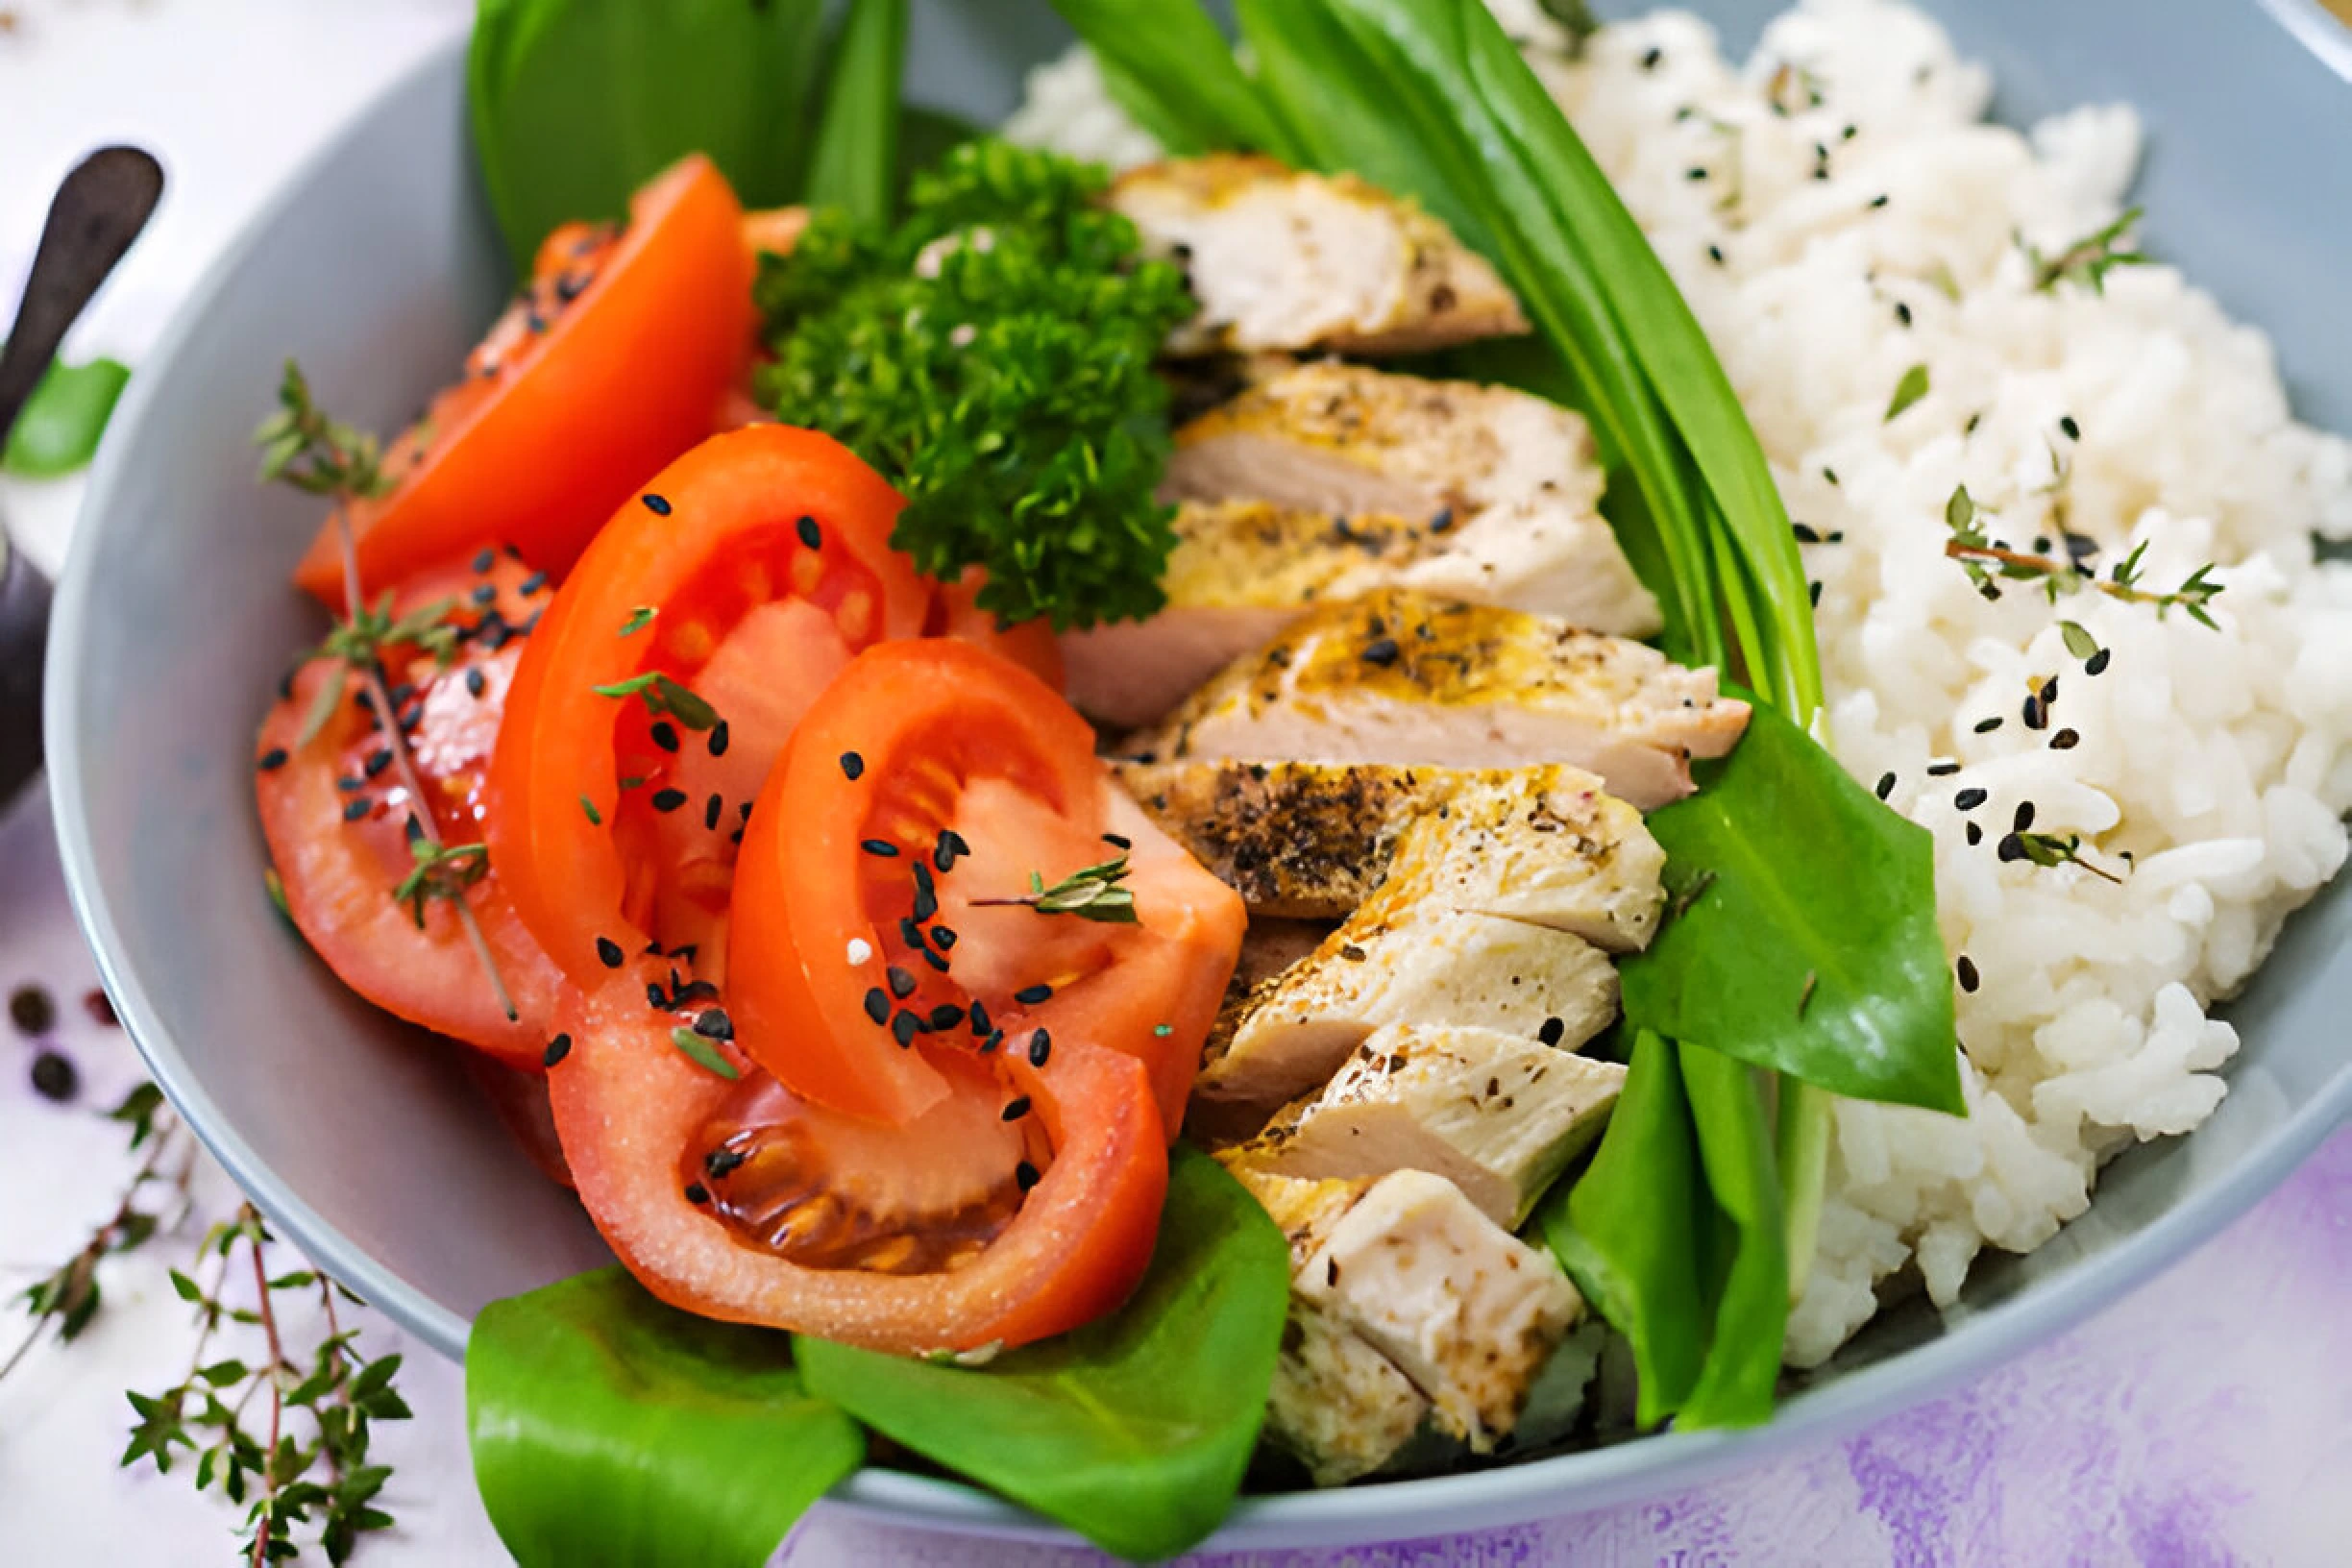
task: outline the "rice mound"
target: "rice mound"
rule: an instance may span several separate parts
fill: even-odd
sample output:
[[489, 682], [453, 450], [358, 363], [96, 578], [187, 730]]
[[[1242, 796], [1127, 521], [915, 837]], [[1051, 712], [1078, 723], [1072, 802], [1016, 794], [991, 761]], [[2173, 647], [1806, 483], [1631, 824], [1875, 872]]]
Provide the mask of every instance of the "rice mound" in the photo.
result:
[[[1725, 61], [1706, 23], [1671, 11], [1604, 29], [1572, 62], [1531, 0], [1490, 0], [1617, 186], [1702, 319], [1754, 424], [1803, 543], [1829, 697], [1823, 736], [1846, 767], [1935, 835], [1939, 924], [1963, 978], [1957, 1024], [1970, 1117], [1841, 1101], [1818, 1254], [1789, 1329], [1788, 1360], [1815, 1365], [1872, 1316], [1888, 1277], [1916, 1273], [1936, 1305], [1950, 1306], [1982, 1246], [2029, 1251], [2086, 1208], [2100, 1162], [2132, 1142], [2194, 1129], [2219, 1102], [2237, 1034], [2204, 1010], [2243, 986], [2286, 918], [2343, 865], [2352, 795], [2352, 570], [2315, 561], [2313, 535], [2352, 535], [2352, 445], [2293, 421], [2268, 342], [2163, 264], [2117, 268], [2099, 294], [2070, 281], [2037, 291], [2026, 246], [2053, 256], [2119, 216], [2140, 158], [2140, 123], [2128, 106], [2083, 108], [2021, 133], [1981, 123], [1993, 86], [1923, 13], [1891, 0], [1812, 0], [1774, 21], [1745, 65]], [[2095, 544], [2101, 573], [2142, 544], [2144, 587], [2164, 591], [2215, 561], [2217, 628], [2088, 591], [2049, 602], [2031, 582], [1988, 602], [1946, 551], [1948, 499], [1964, 483], [1999, 542], [2064, 554], [2069, 531]], [[1041, 75], [1016, 131], [1066, 151], [1134, 162], [1151, 143], [1104, 100], [1090, 63]], [[2113, 875], [1999, 856], [2028, 804], [2032, 833], [2082, 836], [2081, 857]], [[2111, 660], [2095, 676], [2065, 644], [2061, 618], [2085, 627]], [[1890, 420], [1897, 385], [1924, 365], [1928, 391]], [[2024, 703], [2054, 676], [2058, 687], [2037, 729]]]

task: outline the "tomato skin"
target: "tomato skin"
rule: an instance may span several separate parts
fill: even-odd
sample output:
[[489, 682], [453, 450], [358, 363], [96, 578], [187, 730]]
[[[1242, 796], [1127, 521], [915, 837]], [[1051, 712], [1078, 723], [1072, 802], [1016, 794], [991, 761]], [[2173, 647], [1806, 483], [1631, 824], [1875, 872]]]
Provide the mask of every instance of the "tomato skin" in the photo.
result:
[[1008, 1227], [972, 1261], [949, 1272], [903, 1274], [804, 1267], [744, 1243], [705, 1207], [688, 1200], [679, 1174], [679, 1159], [739, 1087], [689, 1062], [668, 1040], [675, 1017], [648, 1009], [643, 989], [654, 970], [649, 965], [626, 968], [597, 992], [577, 997], [563, 1020], [575, 1046], [548, 1077], [556, 1128], [583, 1204], [619, 1258], [660, 1299], [703, 1316], [800, 1332], [897, 1354], [1028, 1343], [1114, 1311], [1133, 1289], [1149, 1261], [1168, 1175], [1161, 1131], [1141, 1065], [1120, 1054], [1070, 1041], [1041, 1070], [1007, 1063], [1054, 1139], [1054, 1157]]
[[[575, 983], [594, 987], [609, 973], [599, 939], [635, 953], [650, 936], [621, 834], [643, 818], [647, 786], [623, 795], [620, 750], [649, 728], [641, 699], [605, 697], [594, 691], [661, 670], [691, 689], [704, 666], [728, 655], [695, 612], [719, 600], [744, 617], [795, 600], [806, 565], [823, 563], [816, 587], [841, 634], [842, 657], [874, 640], [916, 635], [928, 614], [932, 591], [886, 543], [901, 501], [889, 485], [838, 443], [815, 432], [770, 423], [711, 437], [671, 464], [618, 508], [558, 594], [518, 665], [491, 772], [488, 843], [524, 920]], [[783, 742], [782, 734], [756, 735], [731, 722], [726, 763], [741, 775], [747, 801]], [[773, 716], [780, 727], [820, 689], [830, 666], [799, 674], [805, 690]], [[809, 551], [797, 543], [804, 519], [816, 527], [822, 549]], [[649, 605], [657, 612], [638, 632], [621, 633]], [[687, 736], [698, 761], [711, 738]], [[796, 671], [773, 670], [772, 682], [794, 681]], [[698, 828], [698, 809], [673, 814]]]
[[[334, 661], [320, 657], [305, 665], [264, 720], [256, 752], [266, 759], [283, 752], [283, 764], [256, 772], [257, 801], [263, 832], [283, 887], [289, 916], [310, 945], [353, 991], [397, 1017], [479, 1048], [518, 1070], [539, 1071], [550, 1024], [565, 988], [560, 973], [516, 915], [496, 869], [467, 892], [467, 900], [519, 1014], [507, 1019], [454, 910], [444, 899], [427, 902], [423, 929], [392, 894], [412, 864], [401, 826], [411, 805], [396, 769], [366, 770], [379, 734], [347, 696], [308, 745], [298, 744], [313, 703], [338, 672]], [[387, 659], [394, 680], [416, 683], [420, 723], [409, 739], [445, 844], [481, 842], [482, 782], [504, 692], [522, 650], [512, 640], [494, 649], [472, 640], [447, 671], [434, 673], [430, 661]], [[522, 594], [528, 569], [501, 555], [485, 574], [461, 566], [428, 573], [395, 593], [396, 614], [453, 599], [453, 618], [471, 623], [487, 612], [521, 625], [546, 598], [544, 588]], [[484, 585], [498, 591], [493, 604], [480, 606], [470, 596]], [[355, 801], [373, 808], [356, 821], [343, 816]], [[344, 789], [343, 780], [366, 783], [362, 791]]]
[[[1238, 953], [1245, 914], [1239, 898], [1155, 828], [1110, 779], [1084, 719], [1034, 675], [988, 649], [946, 638], [870, 649], [837, 678], [804, 718], [751, 814], [731, 905], [730, 1004], [742, 1048], [800, 1096], [846, 1114], [903, 1126], [946, 1091], [922, 1051], [902, 1048], [886, 1022], [979, 1000], [1015, 1053], [1037, 1028], [1129, 1055], [1146, 1066], [1168, 1140], [1179, 1128], [1204, 1041]], [[1110, 832], [1127, 841], [1139, 923], [1122, 926], [1011, 906], [1035, 870], [1049, 879], [1114, 857]], [[908, 946], [900, 885], [937, 888], [937, 924], [957, 933], [946, 957]], [[947, 811], [986, 801], [987, 821], [972, 821], [952, 870], [932, 870], [944, 828], [967, 820]], [[936, 820], [908, 826], [913, 802], [928, 799]], [[980, 1037], [950, 1030], [961, 1049], [980, 1049]], [[1035, 981], [1062, 986], [1041, 1000], [1027, 994]], [[849, 778], [843, 758], [855, 753], [859, 774]], [[886, 997], [885, 1021], [868, 1010]]]
[[972, 567], [956, 584], [943, 585], [929, 632], [968, 642], [1000, 654], [1017, 664], [1059, 694], [1066, 689], [1065, 669], [1059, 642], [1047, 621], [1041, 618], [1003, 627], [992, 612], [980, 609], [975, 600], [987, 578], [982, 568]]
[[[652, 473], [706, 434], [725, 393], [741, 378], [752, 344], [751, 257], [744, 239], [741, 207], [718, 170], [697, 154], [653, 179], [633, 198], [629, 227], [603, 252], [584, 226], [568, 226], [552, 235], [538, 257], [532, 302], [495, 328], [466, 377], [436, 399], [423, 426], [386, 445], [386, 469], [399, 482], [390, 495], [352, 505], [361, 579], [369, 591], [481, 545], [512, 545], [560, 579], [607, 516]], [[296, 582], [332, 608], [343, 608], [345, 588], [339, 545], [330, 520], [296, 571]], [[592, 266], [596, 276], [575, 295], [569, 269]], [[535, 334], [524, 324], [534, 313], [549, 324]]]

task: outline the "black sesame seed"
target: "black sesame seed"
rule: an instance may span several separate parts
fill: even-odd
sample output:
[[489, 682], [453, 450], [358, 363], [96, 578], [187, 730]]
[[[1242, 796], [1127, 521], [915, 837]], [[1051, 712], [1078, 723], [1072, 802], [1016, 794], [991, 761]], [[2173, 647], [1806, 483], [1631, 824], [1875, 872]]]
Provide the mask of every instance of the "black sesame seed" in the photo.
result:
[[1725, 254], [1719, 244], [1711, 243], [1707, 247], [1706, 253], [1711, 262], [1720, 266], [1726, 263]]
[[800, 542], [809, 550], [820, 550], [822, 544], [822, 535], [819, 524], [812, 516], [801, 516], [796, 526], [796, 531]]
[[2070, 727], [2064, 727], [2053, 734], [2048, 744], [2051, 750], [2069, 750], [2073, 748], [2080, 743], [2080, 737], [2077, 731]]
[[1007, 1122], [1016, 1121], [1026, 1115], [1031, 1108], [1031, 1099], [1026, 1095], [1015, 1097], [1004, 1106], [1001, 1113], [1001, 1119]]
[[1040, 1173], [1030, 1162], [1023, 1160], [1017, 1164], [1015, 1174], [1017, 1188], [1025, 1192], [1035, 1186], [1041, 1179]]
[[1046, 1066], [1050, 1056], [1051, 1042], [1049, 1032], [1041, 1027], [1031, 1035], [1028, 1049], [1028, 1059], [1033, 1066], [1041, 1068]]
[[607, 937], [600, 936], [596, 940], [596, 948], [600, 962], [608, 968], [619, 968], [624, 962], [625, 955], [618, 943]]
[[919, 860], [913, 863], [912, 867], [916, 888], [916, 896], [913, 908], [913, 917], [918, 922], [930, 920], [938, 909], [936, 891], [929, 867]]
[[1791, 523], [1792, 533], [1799, 542], [1804, 544], [1817, 544], [1821, 542], [1821, 535], [1812, 526], [1801, 521]]
[[1132, 841], [1128, 837], [1115, 833], [1105, 833], [1101, 835], [1102, 842], [1122, 850], [1132, 849]]
[[1820, 603], [1824, 589], [1823, 582], [1816, 580], [1808, 582], [1808, 599], [1811, 605], [1817, 608]]
[[869, 990], [864, 998], [865, 1011], [871, 1020], [877, 1024], [885, 1023], [890, 1016], [890, 999], [882, 988], [876, 987]]
[[686, 1186], [683, 1192], [686, 1201], [693, 1205], [703, 1206], [710, 1202], [710, 1193], [701, 1183], [694, 1183]]
[[897, 846], [888, 841], [877, 839], [861, 840], [861, 847], [866, 853], [882, 858], [896, 858], [900, 852]]
[[747, 1162], [747, 1155], [744, 1150], [723, 1148], [712, 1151], [704, 1157], [703, 1165], [706, 1174], [714, 1180], [723, 1179]]
[[886, 978], [893, 997], [903, 999], [914, 992], [918, 984], [916, 977], [908, 970], [895, 965], [886, 968]]
[[341, 817], [344, 823], [355, 823], [367, 817], [374, 808], [374, 801], [361, 797], [347, 802], [342, 809]]
[[640, 498], [643, 504], [650, 511], [659, 516], [670, 516], [673, 510], [671, 502], [665, 498], [655, 493], [646, 493]]
[[914, 1041], [923, 1030], [922, 1021], [911, 1011], [900, 1009], [892, 1021], [893, 1037], [901, 1048], [910, 1048]]
[[545, 572], [534, 572], [518, 583], [518, 591], [520, 595], [527, 597], [536, 594], [547, 586], [549, 578]]
[[355, 793], [365, 789], [366, 781], [356, 776], [343, 775], [337, 779], [337, 789], [345, 794]]
[[2023, 703], [2021, 713], [2022, 720], [2028, 729], [2039, 730], [2046, 727], [2046, 715], [2042, 701], [2038, 696], [2029, 696]]
[[927, 965], [938, 972], [946, 973], [950, 968], [949, 961], [940, 953], [926, 947], [920, 950], [921, 956]]
[[854, 781], [861, 776], [865, 766], [862, 756], [855, 751], [844, 752], [839, 760], [843, 772], [847, 779]]
[[1979, 825], [1972, 821], [1964, 824], [1966, 842], [1971, 847], [1980, 844], [1983, 834]]
[[572, 1037], [567, 1033], [558, 1033], [548, 1043], [543, 1053], [543, 1066], [550, 1068], [556, 1066], [568, 1057], [573, 1047]]
[[1875, 787], [1875, 793], [1878, 798], [1883, 801], [1889, 798], [1897, 783], [1897, 774], [1893, 772], [1887, 772], [1881, 775]]
[[1982, 788], [1972, 787], [1959, 791], [1954, 797], [1954, 806], [1964, 812], [1973, 810], [1985, 803], [1989, 796], [1989, 792]]
[[79, 1090], [79, 1074], [71, 1061], [56, 1051], [42, 1051], [36, 1057], [31, 1068], [31, 1085], [41, 1096], [54, 1102], [63, 1103], [75, 1098]]
[[365, 759], [362, 774], [371, 780], [380, 774], [392, 763], [393, 755], [389, 748], [378, 748]]
[[668, 1011], [674, 1003], [666, 988], [658, 982], [649, 982], [646, 987], [646, 994], [649, 1006], [652, 1010], [658, 1012]]
[[1890, 198], [1887, 194], [1882, 193], [1873, 198], [1868, 205], [1872, 209], [1883, 208], [1889, 204]]
[[969, 1017], [972, 1034], [976, 1036], [985, 1036], [991, 1031], [990, 1017], [983, 1003], [976, 1000], [970, 1005]]
[[708, 751], [714, 757], [724, 756], [729, 745], [730, 735], [727, 722], [722, 718], [714, 723], [708, 738]]
[[676, 753], [680, 747], [679, 738], [674, 726], [667, 721], [656, 721], [649, 727], [650, 738], [658, 747], [668, 752]]
[[1442, 534], [1448, 532], [1455, 525], [1455, 516], [1451, 506], [1439, 510], [1428, 525], [1429, 531], [1434, 534]]
[[1004, 1032], [1000, 1027], [991, 1031], [980, 1046], [979, 1051], [983, 1054], [993, 1053], [1003, 1044]]
[[496, 562], [496, 551], [491, 548], [484, 548], [478, 552], [471, 562], [473, 572], [477, 574], [488, 573]]
[[1049, 999], [1054, 992], [1050, 985], [1040, 983], [1022, 989], [1014, 992], [1014, 1001], [1025, 1006], [1039, 1005]]
[[1384, 668], [1393, 665], [1401, 655], [1400, 646], [1394, 638], [1382, 637], [1367, 645], [1360, 655], [1366, 663]]
[[1693, 166], [1685, 170], [1685, 179], [1694, 182], [1702, 182], [1707, 179], [1707, 170], [1701, 166]]
[[2030, 829], [2036, 818], [2036, 809], [2033, 801], [2027, 800], [2020, 803], [2015, 812], [2013, 819], [2013, 830], [2019, 833], [2022, 833]]
[[1977, 991], [1980, 981], [1978, 970], [1971, 958], [1964, 954], [1957, 958], [1955, 968], [1959, 985], [1964, 992], [1972, 993]]
[[723, 1009], [713, 1008], [700, 1013], [692, 1026], [695, 1033], [704, 1038], [719, 1041], [733, 1041], [734, 1033], [730, 1017]]
[[2027, 851], [2020, 833], [2013, 832], [2002, 837], [1997, 847], [1997, 858], [2004, 863], [2026, 859]]
[[655, 792], [649, 799], [655, 812], [668, 813], [676, 810], [686, 803], [687, 797], [684, 792], [671, 787], [666, 787]]
[[1840, 480], [1834, 469], [1825, 465], [1822, 471], [1823, 477], [1827, 483], [1833, 486], [1840, 486]]
[[283, 747], [272, 747], [258, 758], [257, 764], [257, 771], [265, 772], [276, 771], [285, 766], [289, 759], [289, 752]]
[[1548, 1046], [1557, 1046], [1565, 1036], [1565, 1021], [1558, 1017], [1548, 1017], [1540, 1026], [1537, 1035], [1539, 1041]]
[[1654, 70], [1661, 61], [1663, 57], [1662, 49], [1653, 46], [1641, 57], [1640, 63], [1642, 69], [1646, 71]]
[[957, 1004], [943, 1003], [934, 1007], [927, 1019], [929, 1029], [933, 1032], [944, 1032], [962, 1025], [966, 1019], [966, 1010]]
[[959, 938], [958, 933], [953, 929], [944, 925], [935, 925], [930, 930], [930, 940], [943, 951], [952, 949]]
[[2000, 727], [2004, 721], [2000, 716], [1992, 716], [1978, 722], [1973, 727], [1973, 732], [1979, 734], [1989, 733]]
[[496, 585], [485, 583], [472, 590], [470, 597], [473, 603], [478, 606], [488, 606], [496, 601], [500, 593]]
[[465, 687], [470, 696], [478, 699], [484, 696], [487, 683], [485, 674], [478, 666], [467, 670], [464, 678]]
[[706, 830], [716, 831], [722, 819], [724, 803], [723, 795], [714, 792], [707, 797], [704, 815]]
[[952, 870], [956, 857], [956, 851], [946, 836], [943, 835], [935, 845], [932, 856], [932, 863], [939, 872], [945, 873]]
[[2063, 415], [2059, 423], [2062, 432], [2071, 441], [2079, 441], [2081, 437], [2080, 428], [2076, 420], [2070, 415]]
[[2102, 674], [2108, 667], [2111, 661], [2111, 649], [2101, 648], [2085, 663], [2084, 668], [2087, 674], [2096, 676]]
[[1909, 328], [1913, 323], [1913, 314], [1908, 305], [1902, 302], [1898, 302], [1896, 306], [1896, 315], [1899, 322], [1902, 327]]
[[36, 1036], [46, 1033], [55, 1024], [56, 1011], [53, 1000], [47, 992], [37, 985], [26, 985], [15, 990], [10, 997], [9, 1014], [16, 1028], [25, 1035]]
[[1955, 774], [1960, 771], [1960, 764], [1953, 762], [1942, 762], [1929, 765], [1925, 771], [1928, 776], [1941, 777]]
[[2057, 675], [2052, 675], [2044, 682], [2039, 695], [2046, 707], [2054, 704], [2058, 697], [2059, 685]]
[[919, 950], [925, 945], [925, 937], [921, 927], [915, 922], [911, 917], [901, 917], [898, 922], [898, 929], [903, 943], [910, 948]]

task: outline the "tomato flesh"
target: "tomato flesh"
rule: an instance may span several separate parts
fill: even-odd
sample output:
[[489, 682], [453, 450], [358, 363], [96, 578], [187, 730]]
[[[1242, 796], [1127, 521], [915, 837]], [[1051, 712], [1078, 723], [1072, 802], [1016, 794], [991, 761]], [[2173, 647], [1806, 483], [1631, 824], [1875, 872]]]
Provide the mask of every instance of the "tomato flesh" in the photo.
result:
[[[570, 569], [600, 524], [647, 477], [708, 433], [723, 398], [741, 378], [752, 345], [751, 262], [738, 202], [709, 160], [696, 155], [657, 177], [637, 194], [625, 231], [567, 225], [543, 244], [530, 283], [470, 356], [463, 379], [435, 398], [421, 423], [385, 445], [384, 469], [395, 484], [389, 494], [350, 506], [366, 592], [483, 545], [512, 544], [559, 578]], [[299, 584], [335, 609], [345, 602], [340, 545], [331, 519], [294, 575]]]
[[[447, 668], [417, 652], [386, 659], [396, 711], [412, 721], [407, 743], [426, 796], [420, 803], [339, 660], [316, 657], [298, 671], [261, 726], [257, 792], [261, 822], [292, 919], [310, 944], [353, 990], [399, 1017], [474, 1045], [519, 1068], [537, 1071], [561, 987], [561, 975], [517, 916], [495, 870], [466, 892], [466, 899], [518, 1014], [508, 1019], [454, 909], [445, 898], [426, 901], [422, 924], [392, 894], [415, 866], [406, 823], [421, 805], [447, 845], [479, 844], [484, 835], [485, 775], [523, 638], [511, 628], [527, 625], [547, 599], [543, 576], [502, 554], [429, 573], [396, 593], [395, 614], [447, 602], [449, 621], [470, 633]], [[302, 740], [314, 705], [331, 687], [343, 693], [316, 736]]]

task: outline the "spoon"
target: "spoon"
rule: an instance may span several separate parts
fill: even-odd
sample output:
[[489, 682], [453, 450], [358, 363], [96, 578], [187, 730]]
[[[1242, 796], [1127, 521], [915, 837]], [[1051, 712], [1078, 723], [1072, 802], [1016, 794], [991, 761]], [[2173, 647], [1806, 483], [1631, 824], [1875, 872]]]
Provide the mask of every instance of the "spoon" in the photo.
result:
[[[164, 187], [162, 169], [151, 155], [135, 147], [114, 146], [96, 151], [66, 175], [54, 198], [15, 319], [0, 351], [0, 447], [48, 367], [65, 334], [146, 224]], [[10, 799], [41, 766], [40, 691], [52, 587], [38, 570], [10, 544], [0, 527], [0, 805]]]

